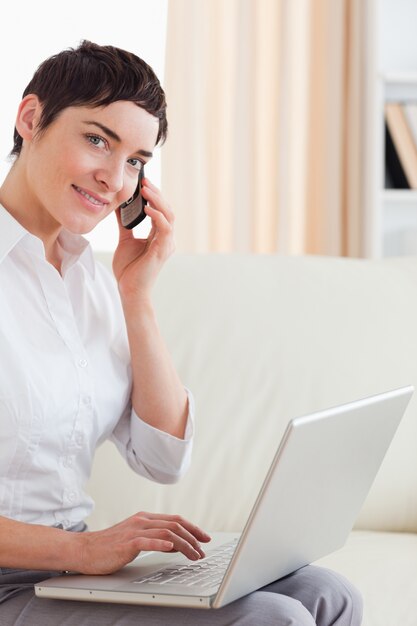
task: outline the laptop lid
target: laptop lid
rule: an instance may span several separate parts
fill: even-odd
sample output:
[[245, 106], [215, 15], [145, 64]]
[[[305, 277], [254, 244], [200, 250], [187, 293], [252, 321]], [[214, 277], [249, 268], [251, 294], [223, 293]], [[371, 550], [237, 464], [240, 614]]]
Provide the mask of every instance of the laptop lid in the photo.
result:
[[343, 546], [353, 526], [397, 429], [414, 390], [412, 385], [290, 420], [248, 520], [215, 601], [214, 606], [222, 606], [291, 572], [326, 555]]

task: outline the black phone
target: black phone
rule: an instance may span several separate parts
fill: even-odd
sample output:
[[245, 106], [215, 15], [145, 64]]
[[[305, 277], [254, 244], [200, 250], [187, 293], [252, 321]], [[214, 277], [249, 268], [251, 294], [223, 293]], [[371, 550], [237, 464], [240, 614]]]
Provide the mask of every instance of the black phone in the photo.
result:
[[146, 199], [141, 195], [142, 180], [144, 177], [144, 170], [142, 167], [139, 177], [136, 189], [132, 197], [124, 203], [120, 205], [120, 214], [122, 226], [126, 228], [132, 229], [145, 219], [146, 215], [144, 207], [147, 203]]

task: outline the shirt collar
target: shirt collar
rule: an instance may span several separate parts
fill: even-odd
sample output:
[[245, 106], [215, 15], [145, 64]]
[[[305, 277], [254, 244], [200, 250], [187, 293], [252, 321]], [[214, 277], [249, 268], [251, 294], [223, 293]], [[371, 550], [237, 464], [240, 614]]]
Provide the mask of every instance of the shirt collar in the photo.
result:
[[[86, 239], [80, 235], [76, 235], [65, 230], [60, 233], [59, 241], [65, 253], [64, 263], [68, 267], [78, 261], [84, 266], [94, 279], [95, 274], [95, 267], [94, 258], [90, 243]], [[16, 245], [26, 238], [30, 238], [39, 242], [40, 240], [28, 231], [0, 204], [0, 264]]]
[[28, 231], [4, 209], [5, 208], [0, 204], [0, 231], [1, 235], [0, 240], [0, 264], [21, 239], [26, 235]]
[[95, 266], [93, 253], [90, 243], [85, 238], [80, 235], [76, 235], [66, 230], [62, 230], [59, 237], [59, 242], [66, 255], [64, 262], [67, 268], [71, 265], [78, 261], [84, 266], [94, 279], [95, 274]]

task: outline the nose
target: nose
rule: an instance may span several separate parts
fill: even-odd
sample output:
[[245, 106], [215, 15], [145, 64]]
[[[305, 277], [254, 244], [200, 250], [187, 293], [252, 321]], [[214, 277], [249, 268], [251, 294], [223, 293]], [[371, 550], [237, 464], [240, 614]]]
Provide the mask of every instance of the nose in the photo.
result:
[[125, 170], [124, 163], [116, 162], [115, 160], [111, 160], [103, 167], [96, 171], [95, 176], [96, 180], [108, 191], [115, 193], [117, 193], [123, 189], [124, 183], [124, 172]]

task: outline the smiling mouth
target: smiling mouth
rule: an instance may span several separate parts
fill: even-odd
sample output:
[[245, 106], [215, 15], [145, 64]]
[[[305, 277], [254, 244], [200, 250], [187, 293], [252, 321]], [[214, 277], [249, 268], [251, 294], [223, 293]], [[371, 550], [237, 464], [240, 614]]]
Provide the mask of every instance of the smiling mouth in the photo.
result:
[[75, 185], [73, 185], [74, 189], [89, 200], [89, 201], [98, 206], [105, 206], [105, 203], [97, 199], [89, 194], [79, 187]]

